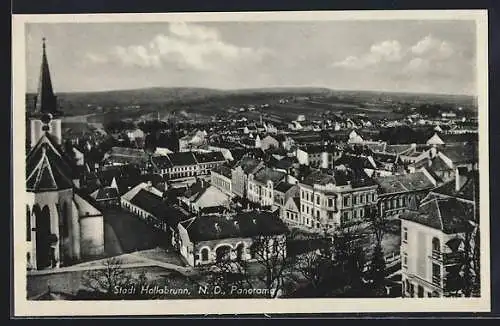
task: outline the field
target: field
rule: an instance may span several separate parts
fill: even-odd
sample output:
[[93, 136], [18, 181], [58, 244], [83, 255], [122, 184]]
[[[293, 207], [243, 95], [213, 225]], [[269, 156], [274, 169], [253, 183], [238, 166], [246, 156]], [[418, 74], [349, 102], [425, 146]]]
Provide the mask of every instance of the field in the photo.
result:
[[[475, 99], [469, 96], [390, 93], [351, 91], [338, 91], [322, 88], [282, 88], [231, 90], [223, 90], [199, 88], [151, 88], [147, 89], [77, 93], [57, 93], [60, 106], [65, 115], [65, 122], [80, 122], [105, 123], [112, 120], [135, 120], [159, 117], [164, 120], [172, 116], [186, 120], [196, 120], [207, 119], [216, 115], [228, 117], [245, 117], [258, 120], [260, 114], [258, 110], [262, 105], [266, 105], [262, 112], [273, 119], [288, 121], [296, 118], [297, 114], [305, 114], [309, 120], [319, 118], [326, 112], [341, 112], [348, 115], [363, 114], [375, 119], [382, 118], [398, 118], [403, 115], [393, 113], [393, 109], [401, 105], [417, 105], [423, 103], [439, 103], [467, 108], [474, 106]], [[27, 110], [32, 110], [34, 94], [27, 94], [26, 99]], [[246, 108], [253, 105], [257, 111], [240, 113], [240, 108]]]

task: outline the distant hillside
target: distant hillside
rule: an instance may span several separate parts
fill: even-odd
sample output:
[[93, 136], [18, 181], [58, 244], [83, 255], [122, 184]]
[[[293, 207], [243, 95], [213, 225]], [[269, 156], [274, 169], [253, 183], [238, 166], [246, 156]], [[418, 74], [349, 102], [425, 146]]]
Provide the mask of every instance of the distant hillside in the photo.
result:
[[[171, 104], [180, 105], [200, 105], [209, 102], [216, 102], [224, 106], [239, 105], [247, 101], [253, 102], [256, 98], [264, 102], [270, 99], [293, 96], [327, 95], [331, 91], [327, 89], [317, 88], [292, 87], [288, 88], [245, 89], [237, 90], [222, 90], [203, 88], [187, 88], [182, 87], [174, 88], [164, 88], [156, 87], [154, 88], [149, 88], [129, 90], [120, 90], [91, 92], [57, 93], [59, 104], [65, 113], [71, 115], [79, 115], [83, 114], [94, 113], [95, 107], [113, 108], [114, 107], [135, 106], [139, 105], [143, 111], [153, 107], [155, 110], [162, 109], [160, 106]], [[36, 94], [27, 94], [27, 105], [28, 109], [32, 109], [33, 103], [32, 99]]]
[[[334, 90], [317, 87], [282, 87], [224, 90], [217, 89], [184, 87], [168, 88], [155, 87], [141, 89], [91, 92], [57, 93], [59, 106], [66, 116], [75, 116], [92, 115], [91, 122], [102, 122], [114, 120], [133, 119], [159, 114], [163, 117], [168, 116], [172, 112], [182, 113], [190, 118], [197, 119], [201, 116], [209, 117], [219, 114], [228, 114], [230, 108], [239, 108], [251, 105], [256, 106], [267, 104], [265, 111], [271, 115], [279, 116], [288, 120], [295, 118], [299, 114], [307, 113], [309, 117], [320, 117], [323, 111], [344, 111], [348, 113], [367, 113], [373, 115], [384, 115], [401, 105], [416, 106], [427, 103], [451, 107], [464, 106], [464, 109], [470, 108], [475, 109], [475, 98], [471, 96], [429, 94], [377, 92], [369, 91], [352, 91]], [[34, 94], [27, 94], [27, 109], [32, 111]]]

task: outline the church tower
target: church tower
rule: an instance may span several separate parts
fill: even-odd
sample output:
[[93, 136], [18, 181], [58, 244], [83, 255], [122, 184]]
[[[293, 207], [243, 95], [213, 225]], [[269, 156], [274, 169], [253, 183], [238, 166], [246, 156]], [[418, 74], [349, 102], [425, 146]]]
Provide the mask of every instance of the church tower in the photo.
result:
[[58, 144], [61, 144], [61, 122], [60, 117], [62, 114], [57, 107], [57, 98], [54, 94], [49, 67], [47, 57], [45, 39], [43, 37], [42, 46], [42, 59], [37, 94], [34, 99], [34, 105], [35, 109], [30, 119], [31, 143], [31, 148], [33, 148], [43, 135], [47, 132], [51, 135]]
[[103, 215], [79, 188], [78, 183], [78, 168], [74, 159], [63, 150], [61, 144], [61, 113], [57, 109], [57, 101], [53, 91], [44, 40], [39, 85], [35, 101], [35, 112], [30, 116], [31, 148], [26, 158], [26, 224], [27, 228], [26, 239], [26, 250], [28, 269], [41, 269], [67, 266], [83, 258], [100, 257], [104, 251], [104, 232]]

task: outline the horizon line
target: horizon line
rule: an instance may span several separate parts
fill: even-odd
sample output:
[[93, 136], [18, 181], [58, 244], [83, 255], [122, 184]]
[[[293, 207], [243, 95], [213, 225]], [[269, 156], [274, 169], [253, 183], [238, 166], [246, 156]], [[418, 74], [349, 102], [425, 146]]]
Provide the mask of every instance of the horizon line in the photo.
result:
[[[180, 86], [154, 86], [131, 88], [122, 88], [98, 90], [81, 90], [65, 91], [53, 92], [56, 94], [73, 94], [96, 93], [116, 92], [125, 91], [135, 91], [155, 89], [201, 89], [225, 92], [252, 90], [260, 90], [284, 88], [293, 89], [305, 88], [312, 89], [323, 89], [331, 91], [346, 92], [367, 92], [378, 93], [407, 94], [437, 95], [460, 96], [464, 96], [478, 98], [478, 94], [462, 93], [448, 93], [405, 90], [362, 89], [353, 89], [333, 88], [325, 86], [290, 85], [284, 85], [238, 88], [220, 88], [196, 86]], [[31, 94], [36, 94], [37, 90], [32, 91], [26, 91], [26, 95]]]

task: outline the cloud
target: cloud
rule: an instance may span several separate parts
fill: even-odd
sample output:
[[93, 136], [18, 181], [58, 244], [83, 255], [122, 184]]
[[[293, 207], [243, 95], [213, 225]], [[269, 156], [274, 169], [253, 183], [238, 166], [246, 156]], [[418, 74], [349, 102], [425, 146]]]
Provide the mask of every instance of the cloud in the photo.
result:
[[116, 46], [105, 54], [89, 53], [86, 58], [93, 63], [104, 63], [116, 61], [125, 66], [153, 67], [160, 67], [165, 63], [173, 63], [182, 68], [190, 68], [198, 70], [208, 70], [215, 69], [223, 64], [228, 64], [243, 61], [258, 61], [265, 55], [271, 52], [266, 49], [256, 49], [248, 47], [242, 47], [232, 44], [223, 41], [217, 30], [200, 25], [181, 23], [171, 23], [167, 33], [156, 34], [149, 42], [127, 46]]
[[428, 57], [433, 59], [437, 59], [441, 60], [450, 58], [454, 53], [454, 49], [450, 43], [446, 41], [442, 40], [436, 38], [431, 35], [428, 35], [422, 39], [415, 44], [411, 48], [411, 52], [416, 55]]
[[403, 72], [408, 73], [412, 73], [423, 74], [428, 73], [431, 67], [431, 62], [427, 59], [425, 59], [417, 57], [410, 60], [407, 65], [403, 68]]
[[362, 69], [371, 66], [375, 65], [382, 62], [398, 62], [403, 59], [404, 55], [401, 44], [396, 40], [387, 40], [382, 42], [371, 45], [369, 52], [360, 56], [348, 56], [343, 60], [333, 63], [333, 67], [341, 67], [351, 69]]

